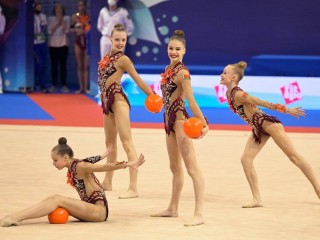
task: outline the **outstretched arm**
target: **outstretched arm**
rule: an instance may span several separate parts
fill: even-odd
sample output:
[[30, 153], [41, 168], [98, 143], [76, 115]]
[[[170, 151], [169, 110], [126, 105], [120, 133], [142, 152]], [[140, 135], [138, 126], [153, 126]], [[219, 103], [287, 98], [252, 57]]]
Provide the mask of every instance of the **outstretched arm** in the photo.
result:
[[85, 162], [78, 164], [78, 171], [89, 172], [101, 172], [112, 171], [120, 169], [125, 169], [126, 167], [130, 167], [136, 170], [138, 170], [138, 167], [142, 165], [145, 161], [144, 156], [142, 153], [137, 160], [129, 162], [125, 162], [125, 161], [113, 163], [99, 164], [94, 164]]
[[286, 113], [291, 115], [297, 118], [299, 118], [299, 116], [305, 117], [306, 115], [305, 111], [300, 107], [296, 107], [292, 108], [287, 108], [287, 112]]
[[266, 101], [262, 100], [247, 93], [243, 91], [240, 91], [236, 93], [236, 101], [242, 104], [245, 103], [249, 103], [267, 108], [269, 109], [278, 111], [284, 113], [289, 114], [295, 117], [299, 118], [299, 116], [303, 116], [304, 117], [306, 115], [304, 110], [299, 107], [289, 108], [285, 105], [284, 105], [277, 103], [276, 104]]

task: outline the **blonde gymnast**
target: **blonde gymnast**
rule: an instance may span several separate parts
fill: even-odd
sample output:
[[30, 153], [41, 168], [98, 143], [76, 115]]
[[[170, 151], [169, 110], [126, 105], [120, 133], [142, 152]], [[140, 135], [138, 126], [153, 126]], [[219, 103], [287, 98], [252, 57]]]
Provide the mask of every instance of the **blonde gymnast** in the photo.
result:
[[261, 106], [273, 110], [292, 115], [293, 117], [305, 116], [305, 112], [300, 107], [288, 108], [284, 105], [271, 103], [250, 95], [239, 87], [237, 86], [244, 75], [244, 69], [248, 66], [246, 62], [241, 61], [237, 63], [227, 65], [221, 75], [221, 79], [220, 83], [226, 86], [228, 90], [226, 94], [231, 110], [237, 114], [250, 125], [252, 126], [252, 134], [248, 140], [241, 158], [241, 162], [247, 179], [253, 196], [252, 202], [242, 207], [246, 208], [263, 207], [258, 184], [258, 178], [253, 163], [253, 161], [257, 155], [266, 143], [270, 136], [291, 161], [293, 163], [299, 168], [311, 183], [318, 197], [320, 198], [320, 187], [319, 182], [311, 166], [296, 150], [293, 144], [287, 134], [281, 122], [276, 117], [267, 115], [256, 106]]

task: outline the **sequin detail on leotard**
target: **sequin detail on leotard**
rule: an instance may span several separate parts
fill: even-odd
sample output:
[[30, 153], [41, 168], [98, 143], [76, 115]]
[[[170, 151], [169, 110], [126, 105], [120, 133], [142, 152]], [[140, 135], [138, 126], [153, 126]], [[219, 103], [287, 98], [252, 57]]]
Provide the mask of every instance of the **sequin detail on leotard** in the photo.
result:
[[251, 119], [246, 116], [243, 105], [236, 106], [235, 103], [235, 95], [237, 91], [243, 91], [240, 87], [236, 86], [231, 91], [229, 96], [227, 95], [229, 105], [232, 111], [238, 115], [251, 126], [253, 127], [252, 130], [253, 137], [256, 143], [260, 144], [261, 142], [261, 138], [262, 134], [265, 135], [269, 136], [269, 135], [263, 128], [264, 121], [265, 122], [278, 123], [282, 122], [275, 117], [269, 115], [260, 110], [261, 109], [256, 106], [257, 105], [251, 104], [250, 105], [255, 112], [253, 114]]
[[163, 98], [165, 112], [164, 113], [164, 121], [166, 134], [169, 135], [171, 131], [174, 132], [173, 128], [176, 120], [177, 114], [177, 112], [181, 111], [185, 117], [186, 119], [190, 117], [189, 116], [185, 108], [185, 103], [182, 97], [178, 96], [173, 102], [170, 102], [171, 97], [173, 93], [177, 88], [177, 85], [174, 83], [173, 78], [177, 75], [179, 71], [183, 69], [187, 69], [188, 70], [183, 63], [179, 62], [171, 69], [168, 65], [165, 72], [165, 73], [162, 74], [162, 78], [161, 87]]
[[115, 82], [111, 83], [108, 87], [107, 85], [107, 81], [110, 76], [114, 74], [117, 70], [114, 64], [120, 57], [124, 55], [123, 52], [118, 52], [112, 55], [110, 53], [105, 56], [99, 63], [98, 72], [98, 84], [100, 89], [100, 93], [101, 105], [104, 114], [108, 115], [110, 111], [113, 114], [112, 107], [115, 99], [115, 95], [118, 94], [122, 95], [125, 100], [129, 106], [130, 109], [131, 107], [128, 98], [124, 92], [122, 87], [119, 83]]
[[100, 204], [97, 202], [99, 202], [105, 206], [106, 210], [106, 220], [108, 217], [108, 204], [104, 190], [102, 186], [99, 181], [93, 173], [90, 174], [91, 180], [94, 181], [95, 185], [90, 187], [96, 187], [93, 192], [88, 193], [84, 182], [83, 179], [78, 179], [76, 172], [77, 165], [82, 162], [96, 163], [102, 159], [100, 155], [99, 156], [95, 156], [87, 158], [82, 160], [76, 159], [74, 159], [69, 169], [68, 170], [68, 181], [77, 191], [79, 195], [81, 200], [92, 204]]

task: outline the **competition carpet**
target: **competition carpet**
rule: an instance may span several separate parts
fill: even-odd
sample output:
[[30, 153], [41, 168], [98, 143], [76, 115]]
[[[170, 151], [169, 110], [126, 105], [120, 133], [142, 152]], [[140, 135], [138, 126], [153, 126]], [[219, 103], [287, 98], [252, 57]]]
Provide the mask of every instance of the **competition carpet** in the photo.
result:
[[[0, 124], [19, 125], [33, 125], [56, 126], [94, 127], [103, 127], [103, 117], [100, 105], [92, 98], [88, 96], [79, 94], [54, 94], [32, 93], [28, 94], [14, 93], [6, 93], [0, 95]], [[244, 122], [228, 109], [221, 108], [217, 109], [207, 108], [202, 108], [202, 111], [209, 121], [210, 129], [229, 130], [251, 130]], [[278, 117], [284, 124], [287, 131], [296, 132], [301, 132], [320, 133], [320, 111], [315, 111], [307, 110], [307, 117], [298, 120], [288, 115], [281, 114], [276, 112], [268, 112]], [[130, 115], [132, 127], [143, 128], [163, 128], [163, 113], [155, 114], [147, 112], [144, 106], [132, 106]]]

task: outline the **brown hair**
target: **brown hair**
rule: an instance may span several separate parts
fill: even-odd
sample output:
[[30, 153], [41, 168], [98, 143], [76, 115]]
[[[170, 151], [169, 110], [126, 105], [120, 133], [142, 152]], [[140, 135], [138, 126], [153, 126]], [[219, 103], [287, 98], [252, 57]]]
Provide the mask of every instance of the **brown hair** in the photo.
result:
[[61, 7], [62, 9], [62, 14], [64, 17], [65, 13], [65, 9], [63, 5], [61, 4], [63, 3], [58, 2], [54, 4], [53, 11], [52, 12], [55, 17], [56, 13], [56, 8]]
[[69, 145], [67, 145], [67, 139], [64, 137], [60, 137], [58, 141], [58, 145], [57, 145], [53, 148], [51, 152], [55, 152], [56, 150], [57, 154], [57, 155], [61, 156], [68, 155], [71, 159], [74, 155], [73, 151]]
[[126, 31], [123, 25], [118, 23], [119, 24], [115, 24], [113, 29], [111, 33], [111, 36], [113, 36], [114, 31], [121, 31], [126, 32]]
[[184, 47], [186, 47], [186, 43], [184, 31], [182, 30], [175, 30], [174, 33], [169, 40], [169, 41], [173, 40], [177, 40], [183, 43]]
[[233, 70], [234, 72], [238, 77], [239, 81], [243, 78], [244, 74], [244, 69], [247, 67], [247, 63], [243, 61], [240, 61], [240, 62], [232, 64], [229, 65], [233, 66]]

